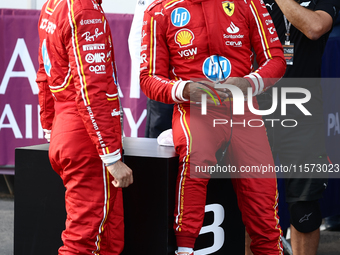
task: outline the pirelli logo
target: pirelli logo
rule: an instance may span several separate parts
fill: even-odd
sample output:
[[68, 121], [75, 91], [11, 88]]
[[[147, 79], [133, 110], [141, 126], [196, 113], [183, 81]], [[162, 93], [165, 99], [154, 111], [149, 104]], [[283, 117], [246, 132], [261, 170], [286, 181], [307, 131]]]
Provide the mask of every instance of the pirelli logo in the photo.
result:
[[89, 44], [87, 45], [83, 45], [83, 51], [99, 50], [101, 50], [105, 49], [105, 44]]

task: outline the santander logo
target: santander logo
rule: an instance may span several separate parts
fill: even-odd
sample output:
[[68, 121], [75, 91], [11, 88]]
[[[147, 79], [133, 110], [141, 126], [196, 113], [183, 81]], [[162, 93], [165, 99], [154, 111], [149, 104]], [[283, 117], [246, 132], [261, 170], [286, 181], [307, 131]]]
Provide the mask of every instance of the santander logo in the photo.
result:
[[227, 29], [227, 32], [231, 34], [233, 34], [238, 33], [240, 29], [239, 29], [232, 21], [230, 25]]

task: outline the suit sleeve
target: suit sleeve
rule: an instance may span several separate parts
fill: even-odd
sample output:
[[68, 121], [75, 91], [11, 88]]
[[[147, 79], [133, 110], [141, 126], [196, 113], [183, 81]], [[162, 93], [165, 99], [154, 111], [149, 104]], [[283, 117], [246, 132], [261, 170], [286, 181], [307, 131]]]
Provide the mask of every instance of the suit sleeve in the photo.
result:
[[[36, 80], [39, 90], [38, 96], [40, 108], [40, 121], [43, 129], [46, 130], [50, 130], [52, 129], [52, 125], [55, 113], [54, 108], [54, 101], [51, 91], [50, 93], [49, 85], [47, 81], [47, 75], [45, 71], [43, 59], [42, 54], [42, 42], [43, 38], [41, 36], [40, 40], [39, 49], [38, 61], [39, 59], [39, 67]], [[40, 20], [38, 24], [42, 23], [40, 22]]]
[[253, 48], [256, 54], [256, 60], [258, 64], [258, 69], [246, 76], [245, 76], [251, 84], [253, 88], [253, 96], [260, 94], [273, 85], [284, 75], [286, 67], [286, 62], [283, 53], [283, 49], [275, 29], [274, 24], [263, 2], [262, 5], [259, 0], [251, 0], [249, 3], [249, 22], [251, 42]]
[[[144, 20], [142, 30], [142, 45], [146, 45], [141, 50], [141, 63], [140, 82], [141, 88], [145, 95], [151, 99], [154, 100], [169, 104], [178, 103], [186, 101], [182, 96], [182, 91], [187, 81], [178, 80], [178, 81], [169, 79], [169, 72], [170, 68], [169, 63], [169, 53], [166, 41], [165, 30], [163, 27], [167, 19], [160, 15], [154, 17], [151, 12], [146, 11], [144, 15]], [[157, 9], [157, 6], [152, 10]]]
[[[91, 139], [104, 163], [109, 163], [117, 161], [121, 158], [121, 141], [120, 122], [118, 94], [117, 87], [114, 81], [116, 76], [113, 77], [113, 51], [111, 34], [108, 23], [101, 12], [94, 10], [83, 10], [79, 13], [74, 14], [71, 6], [69, 23], [66, 27], [64, 34], [64, 42], [68, 51], [71, 70], [77, 95], [76, 100], [77, 107], [86, 129]], [[85, 20], [90, 20], [95, 21], [95, 24], [85, 24]]]

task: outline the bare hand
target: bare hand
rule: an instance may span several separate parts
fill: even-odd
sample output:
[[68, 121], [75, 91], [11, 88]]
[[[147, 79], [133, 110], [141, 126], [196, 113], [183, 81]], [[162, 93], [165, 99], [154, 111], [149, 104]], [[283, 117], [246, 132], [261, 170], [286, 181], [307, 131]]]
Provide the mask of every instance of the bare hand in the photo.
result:
[[132, 170], [125, 164], [121, 161], [119, 160], [114, 164], [107, 167], [107, 168], [110, 173], [114, 178], [114, 182], [113, 180], [112, 183], [115, 187], [127, 187], [131, 184], [133, 183], [133, 177]]
[[[198, 82], [188, 82], [185, 86], [183, 92], [183, 96], [184, 98], [194, 102], [201, 102], [202, 98], [202, 94], [208, 94], [207, 91], [211, 94], [207, 96], [207, 102], [210, 104], [215, 104], [215, 102], [219, 102], [219, 100], [216, 94], [211, 88], [214, 88], [214, 83], [207, 81], [200, 81]], [[214, 90], [217, 92], [221, 99], [221, 101], [224, 101], [229, 95], [224, 91]], [[213, 96], [214, 100], [210, 97]]]
[[[227, 84], [236, 86], [236, 87], [240, 88], [243, 93], [244, 97], [245, 96], [247, 95], [247, 91], [248, 87], [251, 87], [251, 85], [247, 79], [240, 77], [231, 77], [229, 78], [223, 82], [223, 84]], [[215, 89], [217, 90], [225, 92], [230, 94], [231, 97], [232, 95], [232, 94], [228, 89], [224, 89], [225, 88], [221, 89]]]

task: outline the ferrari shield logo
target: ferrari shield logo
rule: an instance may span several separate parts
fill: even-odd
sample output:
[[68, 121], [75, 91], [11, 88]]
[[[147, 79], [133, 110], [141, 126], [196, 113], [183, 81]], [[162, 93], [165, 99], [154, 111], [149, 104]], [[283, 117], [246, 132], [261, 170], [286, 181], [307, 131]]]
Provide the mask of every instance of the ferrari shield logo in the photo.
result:
[[232, 16], [234, 12], [235, 8], [235, 6], [234, 2], [226, 1], [221, 3], [223, 4], [222, 5], [223, 9], [228, 16]]

